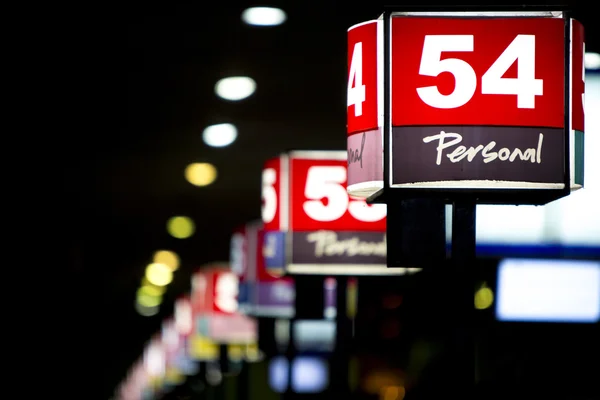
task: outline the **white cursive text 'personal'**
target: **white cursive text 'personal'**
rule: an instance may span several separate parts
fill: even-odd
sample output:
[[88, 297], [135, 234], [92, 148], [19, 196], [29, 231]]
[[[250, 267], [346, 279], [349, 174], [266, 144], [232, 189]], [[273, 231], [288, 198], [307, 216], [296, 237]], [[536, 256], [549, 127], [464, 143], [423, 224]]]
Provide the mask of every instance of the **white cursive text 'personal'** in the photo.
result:
[[[468, 162], [472, 162], [479, 152], [483, 158], [483, 162], [488, 163], [496, 160], [513, 162], [518, 158], [523, 161], [540, 164], [542, 163], [542, 147], [544, 135], [541, 132], [538, 137], [538, 141], [537, 148], [528, 148], [524, 150], [517, 148], [511, 150], [505, 147], [501, 148], [497, 151], [492, 151], [496, 145], [496, 141], [492, 141], [485, 145], [481, 144], [475, 147], [467, 147], [463, 145], [458, 145], [462, 140], [462, 134], [441, 131], [440, 134], [429, 136], [423, 138], [423, 143], [429, 143], [438, 140], [436, 164], [441, 165], [443, 154], [453, 163], [457, 163], [466, 157]], [[457, 146], [450, 153], [444, 154], [444, 150]]]

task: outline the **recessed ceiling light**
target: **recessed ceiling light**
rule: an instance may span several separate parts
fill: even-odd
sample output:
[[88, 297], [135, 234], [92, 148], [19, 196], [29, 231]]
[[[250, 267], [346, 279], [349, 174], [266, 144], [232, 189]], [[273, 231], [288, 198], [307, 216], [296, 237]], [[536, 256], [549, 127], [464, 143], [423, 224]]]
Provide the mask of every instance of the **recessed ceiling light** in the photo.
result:
[[591, 52], [586, 52], [584, 58], [584, 64], [586, 69], [594, 70], [596, 69], [600, 69], [600, 55], [599, 53]]
[[247, 98], [255, 92], [256, 88], [256, 83], [251, 77], [237, 76], [224, 78], [215, 83], [215, 93], [220, 97], [227, 100], [238, 101]]
[[215, 166], [209, 163], [192, 163], [187, 166], [184, 173], [186, 180], [193, 185], [198, 186], [207, 186], [211, 184], [216, 180], [217, 176], [217, 171]]
[[279, 25], [285, 22], [287, 18], [286, 13], [282, 10], [278, 8], [266, 7], [253, 7], [245, 10], [242, 14], [242, 19], [245, 23], [249, 25], [260, 26], [274, 26]]
[[[176, 238], [180, 239], [184, 239], [188, 238], [194, 234], [195, 230], [195, 224], [191, 218], [184, 216], [176, 216], [171, 218], [167, 222], [167, 230], [170, 235]], [[148, 279], [151, 283], [156, 284]], [[167, 269], [169, 267], [165, 266]]]
[[237, 128], [233, 124], [227, 123], [222, 123], [209, 126], [203, 131], [203, 139], [205, 143], [209, 146], [214, 147], [224, 147], [229, 145], [235, 141], [237, 137]]

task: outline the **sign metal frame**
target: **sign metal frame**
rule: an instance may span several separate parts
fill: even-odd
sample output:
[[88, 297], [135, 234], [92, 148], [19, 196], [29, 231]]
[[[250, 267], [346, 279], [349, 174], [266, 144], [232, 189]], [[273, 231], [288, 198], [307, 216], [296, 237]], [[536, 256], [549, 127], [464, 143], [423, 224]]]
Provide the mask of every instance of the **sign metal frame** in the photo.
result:
[[[383, 177], [382, 188], [366, 198], [368, 203], [385, 203], [390, 204], [405, 199], [429, 198], [441, 200], [448, 203], [470, 199], [474, 199], [477, 204], [519, 204], [542, 205], [569, 195], [572, 189], [571, 184], [570, 146], [571, 114], [571, 67], [572, 13], [564, 6], [555, 5], [551, 6], [512, 6], [476, 7], [456, 6], [456, 11], [452, 11], [453, 6], [437, 7], [386, 6], [379, 19], [383, 21], [383, 83], [382, 87], [383, 95]], [[392, 53], [391, 37], [392, 33], [392, 18], [401, 16], [452, 17], [495, 18], [499, 17], [522, 18], [561, 18], [564, 22], [564, 116], [563, 139], [564, 143], [563, 188], [447, 188], [433, 188], [429, 187], [415, 188], [401, 188], [392, 186], [392, 112], [391, 89], [392, 67], [391, 69]]]

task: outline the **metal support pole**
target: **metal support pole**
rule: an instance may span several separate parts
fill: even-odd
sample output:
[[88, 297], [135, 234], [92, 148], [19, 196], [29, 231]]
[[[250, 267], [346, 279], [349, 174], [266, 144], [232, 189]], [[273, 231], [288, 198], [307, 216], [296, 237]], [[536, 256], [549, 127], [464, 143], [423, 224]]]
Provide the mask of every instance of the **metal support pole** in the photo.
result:
[[336, 398], [348, 398], [350, 395], [350, 391], [348, 379], [348, 367], [350, 360], [352, 327], [349, 319], [346, 313], [347, 291], [348, 276], [339, 276], [335, 278], [337, 282], [336, 291], [336, 340], [334, 352], [332, 356], [331, 386], [332, 392], [332, 396], [336, 396]]
[[453, 360], [455, 367], [454, 371], [457, 394], [464, 398], [472, 398], [474, 394], [475, 374], [475, 352], [474, 329], [475, 314], [474, 301], [474, 289], [476, 253], [476, 199], [461, 199], [453, 203], [451, 256], [453, 271], [454, 288], [456, 289], [455, 318]]
[[324, 286], [323, 277], [317, 276], [298, 275], [294, 277], [295, 287], [295, 316], [290, 320], [289, 333], [289, 341], [286, 353], [286, 357], [288, 361], [288, 386], [282, 397], [285, 400], [289, 400], [301, 398], [301, 394], [294, 393], [291, 387], [292, 381], [292, 361], [297, 355], [297, 350], [295, 345], [294, 330], [293, 328], [295, 321], [305, 319], [322, 319], [324, 307]]
[[282, 395], [282, 400], [293, 400], [297, 397], [292, 388], [292, 362], [296, 355], [295, 339], [294, 330], [294, 326], [295, 318], [292, 318], [289, 322], [289, 327], [288, 344], [285, 353], [285, 358], [287, 361], [287, 384], [286, 389]]
[[236, 400], [250, 400], [249, 391], [250, 393], [250, 383], [249, 374], [250, 362], [243, 361], [241, 369], [238, 376], [236, 380], [237, 381], [236, 390]]

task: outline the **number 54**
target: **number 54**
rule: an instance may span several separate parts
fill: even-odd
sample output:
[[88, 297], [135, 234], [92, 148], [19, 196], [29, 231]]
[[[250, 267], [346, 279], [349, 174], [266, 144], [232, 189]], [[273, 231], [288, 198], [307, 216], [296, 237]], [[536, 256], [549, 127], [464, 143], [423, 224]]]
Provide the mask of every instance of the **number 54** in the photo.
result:
[[[462, 106], [469, 102], [475, 93], [477, 86], [477, 75], [473, 68], [466, 61], [456, 58], [441, 59], [442, 52], [470, 52], [474, 50], [474, 35], [426, 35], [424, 42], [420, 65], [419, 74], [427, 76], [437, 76], [443, 72], [448, 72], [454, 75], [455, 81], [455, 88], [453, 92], [447, 95], [441, 94], [436, 86], [430, 86], [417, 88], [417, 92], [422, 101], [432, 107], [442, 109], [450, 109]], [[535, 79], [535, 35], [517, 35], [505, 50], [489, 68], [481, 78], [481, 94], [517, 95], [517, 108], [530, 109], [535, 108], [535, 96], [543, 96], [543, 79]], [[502, 77], [515, 61], [518, 61], [518, 69], [517, 78], [506, 78]]]

